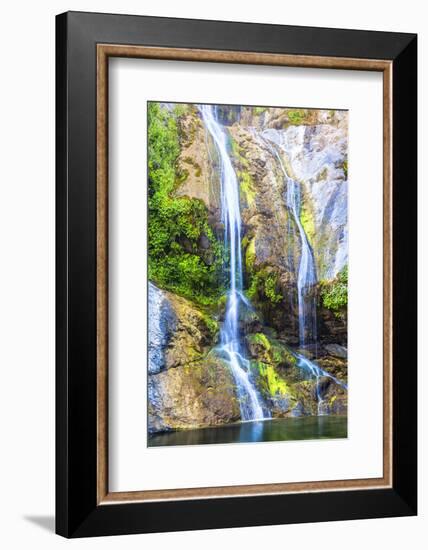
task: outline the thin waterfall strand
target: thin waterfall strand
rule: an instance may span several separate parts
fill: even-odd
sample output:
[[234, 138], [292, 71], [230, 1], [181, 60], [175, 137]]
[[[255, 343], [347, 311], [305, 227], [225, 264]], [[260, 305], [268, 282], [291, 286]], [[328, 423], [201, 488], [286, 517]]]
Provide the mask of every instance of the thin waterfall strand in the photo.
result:
[[298, 315], [299, 327], [299, 343], [301, 347], [311, 343], [316, 344], [317, 338], [316, 302], [314, 297], [313, 290], [317, 282], [315, 263], [312, 250], [309, 244], [308, 239], [300, 219], [301, 204], [300, 187], [287, 173], [280, 155], [275, 146], [269, 144], [269, 148], [277, 159], [286, 182], [286, 204], [292, 215], [298, 229], [301, 245], [301, 254], [297, 278]]
[[[286, 183], [286, 204], [292, 215], [297, 227], [301, 244], [301, 254], [297, 278], [298, 315], [299, 327], [299, 343], [302, 348], [309, 343], [317, 344], [317, 327], [316, 304], [313, 289], [317, 282], [314, 257], [302, 224], [300, 220], [301, 200], [299, 185], [287, 173], [283, 161], [276, 146], [281, 148], [281, 136], [273, 135], [271, 130], [264, 133], [268, 141], [266, 144], [271, 152], [277, 159]], [[325, 414], [324, 402], [320, 388], [320, 377], [326, 377], [331, 379], [346, 390], [347, 386], [322, 369], [318, 365], [301, 354], [295, 354], [298, 361], [297, 365], [316, 380], [315, 389], [316, 394], [318, 415]]]

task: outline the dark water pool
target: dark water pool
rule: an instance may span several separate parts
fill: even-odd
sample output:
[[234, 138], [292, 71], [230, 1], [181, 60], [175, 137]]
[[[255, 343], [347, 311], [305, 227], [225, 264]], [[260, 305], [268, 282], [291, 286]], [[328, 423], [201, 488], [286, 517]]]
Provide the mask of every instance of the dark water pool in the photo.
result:
[[232, 424], [220, 427], [178, 431], [150, 436], [148, 442], [148, 447], [165, 446], [214, 444], [283, 441], [320, 439], [334, 439], [347, 437], [347, 416], [312, 416], [308, 417], [278, 419]]

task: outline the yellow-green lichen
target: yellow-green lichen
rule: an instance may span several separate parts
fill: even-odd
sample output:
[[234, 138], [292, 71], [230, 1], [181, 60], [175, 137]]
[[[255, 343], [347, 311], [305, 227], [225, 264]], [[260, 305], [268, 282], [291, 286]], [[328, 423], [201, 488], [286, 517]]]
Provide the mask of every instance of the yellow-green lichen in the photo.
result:
[[253, 269], [255, 258], [255, 238], [254, 238], [249, 241], [249, 242], [246, 249], [245, 256], [245, 262], [247, 273], [250, 273]]
[[259, 374], [262, 379], [262, 386], [271, 396], [275, 396], [279, 395], [284, 396], [290, 393], [290, 390], [287, 384], [278, 374], [275, 370], [273, 366], [262, 362], [257, 362], [257, 366]]
[[287, 346], [274, 340], [271, 343], [270, 355], [271, 357], [271, 362], [276, 365], [287, 365], [291, 367], [296, 365], [297, 361], [296, 357], [291, 353]]
[[249, 162], [245, 155], [245, 152], [241, 145], [239, 144], [237, 140], [235, 140], [229, 133], [229, 141], [230, 147], [232, 154], [236, 159], [243, 167], [248, 168], [249, 164]]
[[307, 204], [304, 201], [300, 214], [300, 220], [310, 245], [313, 246], [315, 234], [315, 226], [313, 214]]
[[254, 190], [253, 183], [251, 176], [247, 171], [240, 171], [238, 174], [239, 178], [240, 190], [245, 200], [249, 207], [254, 206], [256, 194]]
[[269, 299], [272, 304], [276, 304], [282, 301], [283, 298], [282, 294], [277, 291], [278, 282], [278, 278], [277, 274], [273, 272], [268, 274], [265, 280], [264, 284], [264, 288], [265, 296]]
[[254, 106], [253, 111], [255, 115], [260, 115], [264, 113], [267, 109], [267, 107], [255, 107]]
[[212, 318], [209, 314], [203, 313], [202, 312], [203, 319], [206, 326], [212, 338], [216, 337], [219, 330], [219, 325], [218, 321]]
[[289, 110], [287, 114], [288, 114], [288, 119], [291, 125], [299, 125], [303, 123], [306, 113], [306, 111], [302, 109], [295, 109], [293, 110]]
[[185, 157], [183, 160], [183, 162], [190, 165], [194, 168], [196, 177], [200, 177], [201, 173], [201, 168], [199, 164], [191, 157]]
[[253, 342], [260, 345], [267, 351], [271, 350], [271, 345], [268, 339], [264, 333], [256, 333], [251, 335], [251, 338]]

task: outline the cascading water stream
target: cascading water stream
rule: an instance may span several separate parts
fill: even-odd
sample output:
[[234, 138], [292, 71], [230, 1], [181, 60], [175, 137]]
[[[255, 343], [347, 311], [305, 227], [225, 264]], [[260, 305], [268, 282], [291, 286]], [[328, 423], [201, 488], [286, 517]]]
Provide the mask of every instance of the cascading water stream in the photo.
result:
[[313, 254], [306, 234], [300, 219], [301, 201], [300, 186], [288, 175], [278, 150], [274, 146], [269, 144], [270, 149], [277, 159], [282, 172], [286, 181], [286, 204], [292, 215], [298, 229], [301, 246], [301, 254], [298, 271], [297, 278], [298, 310], [299, 330], [299, 345], [303, 347], [308, 344], [316, 344], [317, 338], [317, 329], [316, 302], [313, 290], [317, 282], [315, 263]]
[[222, 219], [225, 229], [225, 242], [228, 248], [230, 257], [230, 266], [229, 288], [226, 306], [225, 318], [220, 331], [220, 345], [219, 350], [228, 362], [236, 384], [240, 407], [242, 421], [259, 420], [270, 417], [263, 410], [260, 397], [250, 378], [250, 363], [243, 355], [239, 326], [239, 315], [241, 303], [249, 308], [249, 303], [243, 294], [241, 242], [241, 219], [239, 197], [239, 187], [237, 179], [227, 148], [227, 136], [222, 126], [218, 123], [212, 105], [201, 105], [200, 110], [206, 129], [211, 136], [217, 149], [221, 164], [221, 201]]
[[[299, 346], [304, 347], [310, 344], [317, 345], [317, 329], [316, 300], [314, 290], [317, 281], [314, 257], [306, 234], [300, 219], [301, 205], [300, 187], [293, 178], [288, 175], [281, 157], [277, 148], [284, 149], [281, 140], [281, 135], [274, 131], [270, 130], [265, 132], [263, 137], [268, 140], [266, 144], [271, 152], [277, 159], [286, 182], [286, 204], [292, 215], [298, 229], [301, 246], [301, 254], [297, 277], [298, 312], [299, 330]], [[318, 406], [318, 415], [324, 415], [324, 401], [320, 389], [320, 377], [328, 377], [346, 390], [347, 386], [322, 369], [318, 365], [301, 354], [295, 353], [299, 367], [307, 372], [316, 379], [315, 389]]]

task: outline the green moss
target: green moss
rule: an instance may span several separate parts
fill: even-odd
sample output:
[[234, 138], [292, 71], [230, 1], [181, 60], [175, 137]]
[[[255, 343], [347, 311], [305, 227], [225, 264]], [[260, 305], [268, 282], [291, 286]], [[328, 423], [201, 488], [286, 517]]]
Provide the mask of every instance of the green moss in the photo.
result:
[[241, 169], [236, 170], [240, 186], [240, 192], [242, 197], [246, 202], [249, 207], [253, 206], [256, 195], [252, 178], [248, 170], [249, 162], [246, 156], [244, 148], [229, 134], [229, 147], [233, 157], [235, 157], [238, 165]]
[[215, 339], [219, 331], [219, 323], [209, 315], [203, 312], [203, 316], [204, 322], [208, 329], [213, 340], [214, 339]]
[[192, 105], [190, 104], [175, 104], [173, 108], [173, 113], [177, 118], [187, 114], [191, 112], [192, 110]]
[[288, 119], [291, 125], [299, 125], [303, 123], [306, 112], [305, 110], [301, 109], [296, 109], [294, 110], [289, 110], [287, 114], [288, 114]]
[[245, 151], [244, 150], [238, 142], [234, 139], [230, 133], [229, 134], [229, 147], [232, 154], [241, 165], [242, 167], [247, 168], [248, 168], [249, 164], [249, 162], [245, 155]]
[[256, 192], [255, 194], [252, 178], [250, 174], [246, 171], [238, 171], [238, 177], [240, 185], [240, 191], [243, 195], [249, 207], [253, 206], [255, 202]]
[[290, 394], [290, 389], [286, 382], [281, 378], [275, 370], [273, 366], [266, 363], [254, 361], [254, 365], [257, 369], [261, 379], [261, 383], [262, 389], [266, 392], [271, 396], [284, 396]]
[[315, 227], [314, 218], [312, 213], [306, 202], [304, 201], [301, 209], [300, 216], [300, 220], [303, 227], [305, 233], [311, 246], [313, 246], [315, 234]]
[[199, 164], [195, 162], [195, 160], [191, 157], [185, 157], [182, 161], [194, 167], [196, 177], [200, 177], [201, 173], [201, 168]]
[[280, 344], [274, 341], [271, 345], [271, 356], [273, 364], [279, 364], [286, 365], [292, 367], [296, 366], [297, 362], [297, 359], [284, 344]]
[[253, 107], [253, 111], [255, 115], [260, 115], [264, 113], [267, 109], [267, 107]]
[[253, 270], [254, 263], [255, 259], [255, 238], [254, 238], [249, 241], [249, 242], [246, 248], [245, 255], [245, 262], [247, 273], [251, 273]]
[[[247, 293], [248, 297], [252, 300], [267, 301], [271, 304], [275, 305], [281, 302], [283, 298], [282, 294], [278, 290], [278, 276], [276, 272], [270, 271], [263, 268], [256, 272], [249, 273], [250, 277], [250, 284]], [[249, 260], [251, 261], [251, 250]], [[247, 262], [247, 256], [246, 258], [246, 264]]]
[[280, 363], [282, 358], [282, 354], [280, 350], [276, 347], [272, 349], [272, 359], [275, 364], [276, 364]]
[[177, 188], [181, 186], [188, 177], [189, 173], [190, 172], [186, 169], [182, 170], [179, 170], [181, 171], [176, 170], [176, 175], [175, 179], [174, 188]]
[[335, 279], [329, 282], [321, 281], [320, 286], [320, 298], [322, 306], [334, 312], [338, 316], [342, 315], [347, 306], [348, 300], [348, 266], [345, 266]]
[[343, 168], [344, 174], [347, 179], [348, 176], [348, 161], [346, 160], [344, 160], [342, 168]]
[[254, 343], [261, 345], [267, 352], [271, 349], [271, 345], [268, 339], [264, 333], [254, 333], [256, 334], [251, 334], [250, 337]]
[[272, 272], [267, 275], [264, 282], [264, 286], [265, 296], [269, 299], [272, 304], [276, 304], [282, 301], [283, 297], [281, 293], [277, 292], [278, 281], [278, 277], [276, 273]]
[[[217, 239], [208, 223], [208, 209], [201, 200], [174, 196], [173, 192], [177, 185], [187, 177], [186, 171], [179, 173], [177, 169], [177, 161], [180, 151], [177, 120], [175, 115], [157, 103], [148, 103], [148, 155], [149, 191], [148, 208], [149, 212], [148, 235], [148, 264], [149, 278], [162, 287], [184, 296], [201, 305], [211, 305], [216, 303], [224, 290], [225, 281], [222, 267], [225, 254], [223, 243]], [[199, 253], [198, 242], [203, 235], [209, 240], [211, 257], [209, 262], [205, 262], [203, 254]]]

